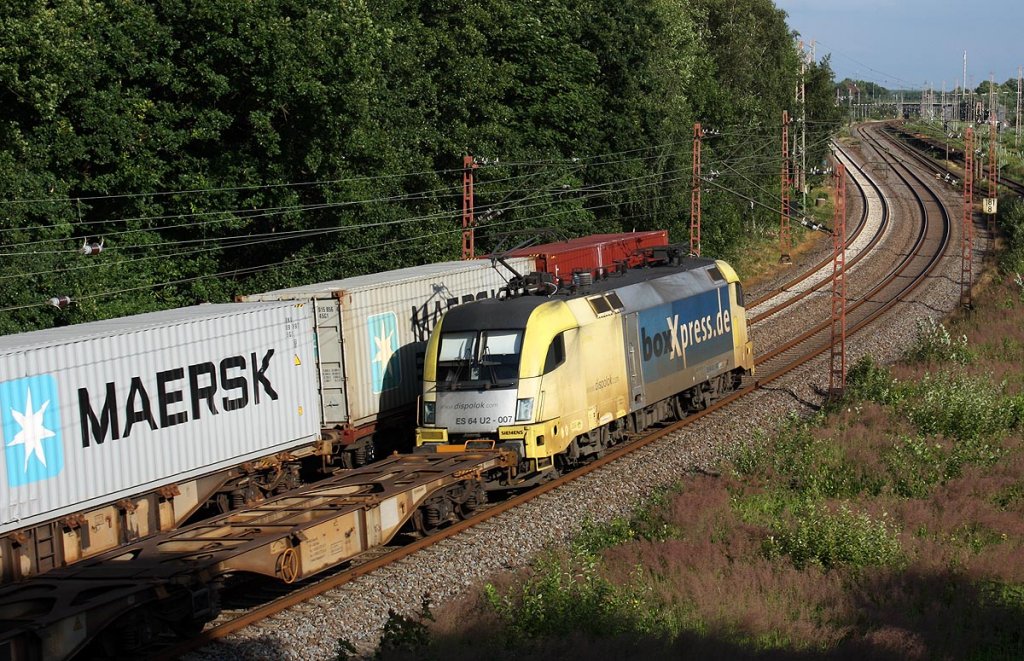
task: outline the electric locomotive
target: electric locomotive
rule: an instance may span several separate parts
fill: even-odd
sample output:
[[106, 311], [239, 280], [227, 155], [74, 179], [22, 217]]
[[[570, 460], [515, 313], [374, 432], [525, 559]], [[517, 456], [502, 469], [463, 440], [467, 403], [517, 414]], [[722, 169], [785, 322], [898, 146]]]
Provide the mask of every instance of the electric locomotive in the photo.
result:
[[417, 444], [419, 451], [453, 451], [490, 444], [512, 450], [520, 457], [516, 473], [492, 476], [489, 489], [519, 488], [543, 481], [582, 461], [598, 456], [617, 443], [658, 421], [681, 418], [739, 386], [743, 376], [754, 373], [753, 345], [748, 337], [742, 285], [733, 269], [723, 261], [686, 257], [683, 248], [666, 247], [646, 251], [642, 268], [575, 274], [570, 282], [557, 281], [548, 273], [514, 278], [499, 299], [477, 301], [448, 310], [432, 333], [426, 350]]

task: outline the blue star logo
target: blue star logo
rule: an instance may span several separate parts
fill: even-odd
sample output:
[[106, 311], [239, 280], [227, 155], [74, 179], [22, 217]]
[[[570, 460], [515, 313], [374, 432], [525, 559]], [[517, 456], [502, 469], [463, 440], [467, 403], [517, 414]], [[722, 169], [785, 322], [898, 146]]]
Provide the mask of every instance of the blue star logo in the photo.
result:
[[62, 472], [64, 463], [61, 423], [56, 381], [50, 374], [0, 382], [0, 418], [8, 483], [12, 487], [22, 486], [54, 477]]
[[372, 370], [373, 393], [377, 394], [395, 388], [399, 383], [401, 379], [400, 369], [397, 352], [399, 347], [398, 326], [396, 315], [392, 312], [369, 316], [367, 321], [370, 343], [369, 347]]

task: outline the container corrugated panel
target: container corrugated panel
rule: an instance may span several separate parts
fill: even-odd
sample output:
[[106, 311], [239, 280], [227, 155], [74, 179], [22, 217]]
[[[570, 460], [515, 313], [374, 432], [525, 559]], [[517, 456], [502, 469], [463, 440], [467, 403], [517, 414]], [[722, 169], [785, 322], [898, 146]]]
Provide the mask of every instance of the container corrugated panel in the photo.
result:
[[[317, 346], [324, 423], [326, 427], [361, 427], [375, 422], [381, 413], [407, 412], [422, 390], [422, 357], [429, 334], [445, 310], [462, 302], [495, 296], [511, 275], [506, 269], [482, 259], [431, 264], [245, 296], [243, 300], [293, 300], [314, 302], [316, 309]], [[513, 258], [506, 261], [521, 274], [535, 270], [533, 258]]]
[[265, 303], [198, 306], [10, 336], [0, 338], [0, 421], [3, 433], [0, 515], [0, 533], [153, 490], [315, 440], [320, 432], [313, 349], [313, 312], [310, 306]]
[[592, 273], [598, 269], [614, 269], [616, 261], [627, 259], [638, 249], [662, 246], [668, 244], [668, 232], [664, 230], [612, 234], [600, 234], [554, 243], [545, 244], [514, 250], [508, 254], [517, 257], [533, 257], [537, 262], [537, 269], [545, 271], [564, 279], [569, 279], [574, 271], [583, 271]]

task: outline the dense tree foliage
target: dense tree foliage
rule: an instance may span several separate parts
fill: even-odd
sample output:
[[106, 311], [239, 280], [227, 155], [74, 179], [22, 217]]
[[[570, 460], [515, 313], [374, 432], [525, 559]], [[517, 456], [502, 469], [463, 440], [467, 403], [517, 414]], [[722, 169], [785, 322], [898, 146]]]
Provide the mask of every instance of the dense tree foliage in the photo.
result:
[[[750, 171], [724, 170], [705, 197], [705, 253], [725, 250], [739, 239], [748, 198], [769, 202], [778, 167], [750, 141], [777, 140], [779, 116], [791, 106], [800, 64], [784, 15], [770, 0], [548, 0], [486, 0], [468, 5], [447, 0], [189, 0], [10, 0], [0, 14], [0, 234], [0, 333], [230, 298], [233, 294], [459, 257], [462, 156], [477, 154], [478, 243], [484, 251], [519, 242], [548, 227], [570, 236], [596, 231], [667, 228], [681, 241], [688, 227], [692, 128], [695, 121], [721, 129], [721, 137], [707, 141], [705, 162], [735, 160], [753, 152], [763, 165]], [[825, 136], [836, 123], [828, 61], [813, 65], [807, 77], [809, 125]], [[53, 296], [70, 296], [75, 302], [63, 310], [45, 304]], [[82, 245], [103, 243], [100, 254], [82, 255]]]

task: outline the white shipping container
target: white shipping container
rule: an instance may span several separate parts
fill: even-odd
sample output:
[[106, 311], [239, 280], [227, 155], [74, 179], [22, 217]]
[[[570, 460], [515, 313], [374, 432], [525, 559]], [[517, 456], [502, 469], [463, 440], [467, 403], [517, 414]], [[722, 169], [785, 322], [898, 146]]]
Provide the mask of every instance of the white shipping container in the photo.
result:
[[0, 500], [0, 533], [115, 501], [314, 441], [320, 431], [313, 345], [313, 311], [309, 305], [263, 303], [198, 306], [0, 337], [0, 418], [3, 440]]
[[[357, 428], [374, 423], [380, 415], [410, 410], [422, 388], [422, 358], [429, 335], [445, 310], [459, 303], [482, 298], [494, 297], [512, 275], [507, 269], [486, 259], [430, 264], [245, 296], [240, 300], [253, 301], [287, 300], [312, 302], [316, 308], [317, 351], [324, 427]], [[536, 270], [533, 257], [507, 258], [508, 264], [522, 275]]]

